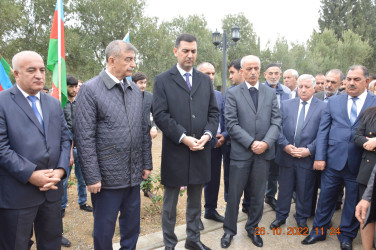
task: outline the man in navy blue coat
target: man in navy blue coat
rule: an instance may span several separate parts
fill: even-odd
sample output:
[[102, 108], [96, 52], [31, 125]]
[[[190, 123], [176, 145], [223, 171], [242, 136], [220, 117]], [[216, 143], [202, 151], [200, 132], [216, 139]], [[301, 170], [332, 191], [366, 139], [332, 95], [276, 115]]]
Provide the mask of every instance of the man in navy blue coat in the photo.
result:
[[319, 241], [325, 240], [327, 228], [334, 213], [339, 190], [344, 182], [346, 191], [338, 237], [341, 245], [341, 249], [352, 249], [352, 241], [356, 237], [359, 226], [359, 222], [355, 218], [355, 209], [358, 199], [358, 184], [356, 181], [363, 149], [354, 145], [354, 134], [359, 124], [358, 118], [362, 111], [369, 107], [376, 105], [376, 97], [367, 92], [368, 81], [368, 69], [360, 65], [356, 65], [349, 68], [346, 78], [346, 93], [329, 98], [326, 108], [321, 119], [320, 126], [316, 141], [316, 152], [314, 165], [314, 169], [323, 171], [321, 178], [321, 191], [313, 224], [313, 229], [310, 234], [302, 242], [302, 244], [313, 244]]
[[[218, 196], [220, 183], [221, 169], [221, 165], [223, 150], [223, 146], [228, 136], [224, 123], [224, 101], [221, 92], [214, 90], [215, 95], [218, 107], [220, 113], [218, 130], [216, 135], [211, 142], [212, 149], [211, 150], [211, 178], [210, 182], [206, 183], [204, 187], [205, 206], [205, 213], [204, 217], [208, 219], [223, 223], [225, 218], [216, 212], [217, 206]], [[213, 65], [207, 62], [205, 62], [198, 65], [197, 69], [203, 73], [208, 75], [214, 84], [215, 69]]]
[[321, 116], [326, 104], [326, 103], [312, 96], [315, 92], [315, 78], [311, 75], [304, 74], [298, 78], [298, 94], [299, 98], [292, 99], [281, 102], [281, 106], [280, 110], [282, 119], [282, 127], [277, 149], [276, 160], [279, 164], [279, 189], [276, 210], [276, 218], [270, 226], [271, 229], [279, 227], [286, 222], [290, 210], [291, 202], [294, 190], [296, 190], [296, 213], [295, 217], [298, 227], [307, 228], [307, 218], [310, 217], [315, 176], [313, 168], [313, 164], [316, 148], [316, 137], [320, 122]]
[[33, 224], [36, 235], [37, 249], [61, 249], [62, 223], [60, 208], [63, 189], [61, 180], [68, 171], [71, 141], [60, 102], [42, 91], [45, 81], [45, 67], [42, 57], [34, 51], [24, 51], [15, 55], [12, 60], [15, 78], [17, 83], [11, 88], [0, 93], [0, 237], [0, 249], [27, 249]]

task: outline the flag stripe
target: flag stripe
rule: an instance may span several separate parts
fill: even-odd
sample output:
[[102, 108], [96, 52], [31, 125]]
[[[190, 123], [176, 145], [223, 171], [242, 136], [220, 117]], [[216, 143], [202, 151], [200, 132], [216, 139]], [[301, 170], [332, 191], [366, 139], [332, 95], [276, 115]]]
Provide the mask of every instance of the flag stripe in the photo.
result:
[[[52, 95], [58, 99], [59, 99], [59, 81], [61, 84], [61, 90], [60, 88], [61, 96], [60, 102], [61, 100], [62, 107], [64, 107], [67, 101], [67, 93], [66, 74], [65, 51], [64, 22], [63, 5], [62, 0], [57, 0], [55, 10], [51, 31], [49, 45], [47, 61], [47, 68], [53, 72], [52, 87], [53, 90]], [[59, 4], [61, 4], [60, 9], [60, 21], [58, 14], [58, 8]], [[59, 21], [61, 26], [60, 35], [59, 32], [58, 27]], [[60, 38], [61, 47], [59, 52], [59, 40]], [[60, 79], [59, 78], [59, 65], [61, 74]], [[59, 64], [59, 59], [61, 59], [61, 63]]]
[[1, 89], [0, 91], [3, 90], [7, 89], [13, 86], [12, 85], [12, 84], [9, 78], [8, 74], [3, 66], [2, 62], [1, 64], [0, 62], [0, 81]]
[[0, 53], [0, 61], [5, 70], [7, 74], [8, 76], [10, 72], [10, 66], [6, 61], [1, 55]]

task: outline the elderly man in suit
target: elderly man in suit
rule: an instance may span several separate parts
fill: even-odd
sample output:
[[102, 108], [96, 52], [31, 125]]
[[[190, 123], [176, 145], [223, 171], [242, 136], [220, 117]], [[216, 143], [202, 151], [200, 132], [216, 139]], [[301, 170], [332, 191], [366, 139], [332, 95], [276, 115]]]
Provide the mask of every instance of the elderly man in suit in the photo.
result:
[[215, 136], [218, 129], [219, 114], [212, 83], [209, 77], [193, 68], [197, 54], [197, 40], [192, 34], [180, 34], [176, 40], [174, 50], [178, 63], [169, 70], [157, 76], [154, 83], [153, 105], [155, 122], [163, 133], [161, 173], [161, 182], [164, 186], [164, 193], [162, 217], [162, 226], [164, 241], [166, 249], [173, 249], [178, 242], [174, 230], [176, 219], [176, 208], [180, 187], [187, 186], [187, 206], [186, 210], [187, 230], [187, 239], [184, 247], [191, 249], [208, 249], [200, 240], [199, 222], [200, 218], [202, 189], [204, 184], [210, 182], [210, 158], [211, 146], [208, 142]]
[[42, 91], [45, 81], [45, 67], [42, 57], [34, 51], [22, 51], [14, 56], [12, 62], [17, 83], [10, 89], [0, 92], [0, 236], [0, 249], [27, 249], [30, 237], [30, 230], [33, 226], [36, 233], [37, 249], [61, 249], [62, 223], [60, 208], [63, 189], [61, 180], [68, 171], [71, 141], [60, 102]]
[[[220, 115], [219, 120], [219, 125], [217, 130], [216, 135], [211, 142], [212, 149], [211, 150], [211, 178], [210, 182], [206, 183], [204, 187], [205, 209], [205, 213], [204, 218], [212, 220], [223, 223], [225, 218], [217, 212], [217, 205], [220, 182], [221, 170], [221, 166], [223, 150], [223, 146], [226, 141], [228, 134], [225, 128], [224, 121], [224, 101], [221, 92], [214, 90], [215, 95]], [[203, 62], [197, 66], [197, 70], [209, 76], [214, 86], [215, 69], [213, 65], [207, 62]]]
[[321, 190], [311, 233], [302, 242], [302, 244], [312, 244], [326, 239], [326, 232], [334, 212], [337, 198], [339, 190], [344, 182], [346, 191], [338, 237], [340, 242], [341, 249], [352, 249], [352, 241], [356, 237], [359, 224], [354, 216], [355, 212], [355, 207], [358, 200], [358, 184], [356, 180], [363, 150], [354, 144], [354, 134], [359, 124], [359, 116], [366, 108], [376, 105], [376, 97], [367, 92], [368, 80], [368, 71], [366, 67], [359, 65], [355, 65], [350, 67], [347, 73], [346, 80], [346, 94], [339, 95], [329, 98], [326, 108], [321, 119], [316, 141], [316, 152], [314, 165], [314, 169], [322, 170], [321, 183]]
[[106, 68], [98, 75], [83, 84], [78, 93], [75, 111], [74, 129], [79, 158], [86, 184], [92, 198], [94, 221], [93, 239], [95, 249], [112, 249], [112, 240], [119, 211], [120, 243], [122, 249], [135, 249], [140, 230], [140, 182], [148, 178], [152, 169], [151, 140], [143, 112], [142, 93], [135, 83], [128, 81], [127, 77], [132, 75], [135, 66], [135, 56], [137, 49], [131, 44], [118, 39], [109, 43], [105, 50], [106, 60]]
[[237, 223], [239, 203], [243, 191], [248, 182], [250, 186], [251, 199], [248, 216], [248, 220], [246, 224], [246, 230], [254, 245], [262, 248], [263, 242], [257, 231], [258, 224], [262, 218], [264, 203], [264, 196], [270, 161], [274, 159], [275, 155], [275, 144], [280, 133], [280, 129], [281, 119], [276, 94], [274, 90], [258, 82], [261, 65], [259, 57], [251, 55], [242, 57], [241, 66], [241, 71], [244, 77], [245, 82], [227, 91], [225, 108], [225, 117], [227, 130], [231, 138], [231, 158], [229, 188], [228, 202], [226, 208], [224, 227], [224, 234], [221, 240], [221, 245], [224, 249], [230, 246], [232, 238], [237, 232]]
[[276, 161], [280, 163], [279, 176], [279, 188], [276, 212], [276, 219], [271, 223], [270, 228], [277, 228], [284, 224], [290, 211], [291, 201], [294, 190], [296, 190], [296, 212], [295, 219], [299, 227], [308, 229], [306, 221], [310, 217], [313, 191], [313, 185], [315, 178], [313, 167], [313, 162], [316, 149], [315, 141], [320, 122], [321, 116], [326, 104], [312, 96], [315, 92], [315, 78], [311, 75], [303, 74], [298, 79], [298, 96], [300, 97], [281, 102], [282, 129], [278, 142]]

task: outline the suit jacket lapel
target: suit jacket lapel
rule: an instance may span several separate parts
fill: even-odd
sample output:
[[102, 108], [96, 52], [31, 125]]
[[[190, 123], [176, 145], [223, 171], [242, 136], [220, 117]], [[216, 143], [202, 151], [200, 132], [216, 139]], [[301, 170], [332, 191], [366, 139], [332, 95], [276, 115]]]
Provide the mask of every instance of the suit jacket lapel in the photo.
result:
[[[250, 95], [249, 91], [245, 82], [243, 82], [240, 86], [241, 89], [242, 87], [242, 91], [241, 91], [245, 98], [247, 102], [253, 111], [255, 113], [256, 113], [256, 109], [254, 105], [253, 101]], [[261, 86], [261, 84], [258, 85]], [[258, 106], [260, 106], [259, 104]], [[260, 101], [260, 98], [259, 99]]]
[[49, 109], [48, 100], [46, 94], [41, 92], [41, 96], [40, 94], [41, 99], [40, 102], [41, 102], [42, 112], [45, 135], [47, 140], [47, 134], [49, 122]]
[[[186, 82], [180, 74], [175, 64], [175, 66], [170, 70], [170, 74], [172, 74], [172, 78], [177, 84], [179, 86], [183, 89], [188, 93], [190, 93], [191, 92], [188, 87]], [[194, 74], [193, 73], [192, 80], [194, 76]], [[192, 81], [194, 81], [193, 79]]]
[[[308, 124], [308, 122], [312, 116], [315, 111], [316, 111], [315, 107], [318, 101], [316, 98], [312, 98], [312, 100], [310, 106], [308, 110], [308, 112], [304, 121], [303, 128]], [[299, 101], [300, 103], [300, 98], [298, 99]]]
[[44, 135], [44, 133], [43, 129], [30, 105], [24, 96], [19, 90], [15, 84], [12, 88], [11, 92], [14, 96], [13, 98], [16, 103], [25, 113], [29, 118], [38, 128], [40, 132]]
[[200, 79], [198, 72], [197, 74], [197, 70], [193, 68], [192, 84], [191, 82], [192, 87], [191, 91], [191, 95], [193, 95], [199, 87], [200, 85], [201, 77]]
[[292, 118], [291, 118], [293, 122], [293, 131], [295, 136], [296, 125], [297, 127], [297, 121], [299, 113], [299, 111], [300, 99], [296, 98], [292, 99], [293, 101], [292, 106], [293, 104], [293, 109], [291, 109], [295, 112], [292, 113]]
[[[269, 87], [263, 84], [259, 84], [258, 95], [258, 106], [257, 113], [262, 112], [262, 110], [264, 106], [262, 103], [265, 99], [265, 89]], [[252, 102], [253, 105], [253, 101], [252, 98], [250, 98]], [[249, 93], [249, 90], [248, 91]], [[250, 94], [249, 95], [250, 97]]]

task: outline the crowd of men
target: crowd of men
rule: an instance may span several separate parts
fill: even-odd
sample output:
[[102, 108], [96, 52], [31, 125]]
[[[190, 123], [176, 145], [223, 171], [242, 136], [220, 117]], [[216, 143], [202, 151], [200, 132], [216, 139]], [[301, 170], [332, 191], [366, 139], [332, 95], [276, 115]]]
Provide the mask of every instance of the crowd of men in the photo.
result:
[[[194, 67], [198, 51], [197, 38], [190, 34], [182, 34], [177, 37], [173, 50], [178, 63], [154, 78], [153, 94], [145, 90], [147, 77], [143, 72], [134, 72], [137, 49], [131, 44], [120, 40], [113, 41], [105, 48], [106, 68], [93, 78], [84, 83], [78, 92], [79, 81], [74, 76], [67, 76], [68, 101], [63, 111], [57, 100], [42, 91], [45, 85], [45, 67], [41, 55], [31, 51], [23, 51], [15, 55], [12, 61], [16, 82], [13, 87], [0, 93], [0, 249], [28, 249], [32, 245], [31, 236], [35, 231], [37, 249], [60, 249], [61, 245], [69, 246], [70, 242], [62, 236], [62, 222], [67, 202], [67, 181], [74, 163], [77, 181], [78, 203], [81, 210], [94, 213], [93, 240], [95, 249], [111, 249], [116, 221], [119, 219], [121, 249], [135, 249], [140, 231], [140, 182], [148, 178], [152, 170], [151, 140], [157, 136], [157, 126], [162, 132], [161, 182], [164, 186], [162, 217], [163, 238], [166, 249], [174, 249], [179, 240], [175, 234], [176, 210], [180, 187], [187, 186], [186, 226], [187, 238], [185, 244], [186, 249], [210, 249], [200, 241], [200, 230], [204, 229], [201, 219], [201, 196], [204, 189], [204, 218], [223, 223], [224, 234], [220, 240], [221, 248], [228, 248], [237, 232], [237, 221], [240, 202], [243, 195], [242, 211], [248, 214], [245, 230], [254, 245], [261, 248], [264, 244], [257, 227], [262, 219], [264, 202], [276, 211], [276, 217], [269, 227], [273, 230], [285, 224], [293, 199], [296, 203], [296, 226], [310, 234], [300, 243], [307, 245], [326, 240], [327, 230], [332, 230], [331, 220], [334, 212], [344, 202], [338, 236], [341, 249], [352, 249], [352, 242], [358, 233], [359, 223], [355, 217], [355, 207], [359, 200], [357, 178], [363, 149], [354, 144], [354, 137], [362, 112], [369, 107], [376, 106], [376, 96], [367, 90], [370, 82], [368, 69], [361, 65], [350, 66], [345, 76], [339, 69], [331, 69], [324, 75], [299, 74], [294, 68], [283, 71], [278, 63], [271, 63], [265, 66], [264, 74], [265, 82], [259, 82], [262, 64], [258, 56], [248, 55], [230, 62], [228, 69], [232, 85], [224, 94], [214, 89], [215, 68], [210, 62], [204, 62]], [[224, 216], [217, 213], [217, 206], [222, 164], [224, 172], [226, 210]], [[314, 215], [313, 228], [309, 230], [306, 219]], [[87, 204], [86, 188], [91, 194], [92, 207]], [[149, 119], [152, 112], [153, 122]]]

